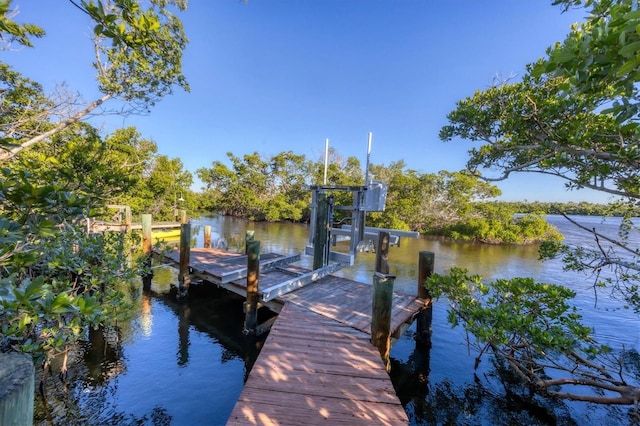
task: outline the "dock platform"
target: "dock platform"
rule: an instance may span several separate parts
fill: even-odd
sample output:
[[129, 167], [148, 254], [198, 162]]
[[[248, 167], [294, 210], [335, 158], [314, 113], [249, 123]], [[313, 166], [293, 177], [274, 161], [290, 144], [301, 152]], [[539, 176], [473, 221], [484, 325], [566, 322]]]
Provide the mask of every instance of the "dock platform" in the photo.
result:
[[[287, 287], [289, 291], [278, 293], [281, 283], [310, 274], [308, 270], [294, 265], [300, 255], [286, 256], [264, 252], [260, 256], [259, 291], [264, 305], [279, 313], [273, 322], [269, 334], [251, 371], [227, 424], [232, 425], [296, 425], [300, 424], [385, 425], [408, 424], [408, 419], [396, 395], [379, 351], [370, 342], [372, 310], [373, 286], [328, 274], [303, 285]], [[246, 297], [247, 255], [208, 248], [191, 248], [189, 258], [190, 274]], [[394, 293], [392, 297], [391, 330], [392, 337], [398, 337], [429, 302], [414, 295]], [[175, 265], [179, 263], [179, 250], [153, 253], [158, 259]]]

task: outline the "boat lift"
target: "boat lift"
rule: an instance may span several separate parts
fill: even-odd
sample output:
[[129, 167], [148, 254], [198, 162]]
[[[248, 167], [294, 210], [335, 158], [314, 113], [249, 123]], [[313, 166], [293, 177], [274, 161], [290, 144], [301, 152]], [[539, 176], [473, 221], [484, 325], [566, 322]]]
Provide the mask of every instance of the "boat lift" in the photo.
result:
[[[367, 245], [365, 238], [376, 240], [380, 232], [389, 232], [393, 244], [398, 245], [401, 237], [417, 238], [420, 234], [417, 232], [369, 227], [365, 227], [365, 220], [366, 212], [384, 211], [386, 202], [387, 188], [386, 183], [371, 180], [366, 186], [350, 186], [316, 185], [309, 187], [312, 191], [312, 197], [309, 240], [305, 250], [305, 254], [314, 256], [313, 270], [317, 270], [328, 266], [330, 261], [345, 265], [353, 266], [357, 253], [364, 250]], [[334, 227], [333, 214], [335, 210], [351, 211], [350, 224], [346, 226]], [[339, 206], [334, 204], [334, 198], [331, 192], [352, 192], [352, 204], [348, 206]], [[349, 253], [344, 253], [331, 250], [331, 246], [335, 246], [336, 236], [345, 236], [350, 240]]]

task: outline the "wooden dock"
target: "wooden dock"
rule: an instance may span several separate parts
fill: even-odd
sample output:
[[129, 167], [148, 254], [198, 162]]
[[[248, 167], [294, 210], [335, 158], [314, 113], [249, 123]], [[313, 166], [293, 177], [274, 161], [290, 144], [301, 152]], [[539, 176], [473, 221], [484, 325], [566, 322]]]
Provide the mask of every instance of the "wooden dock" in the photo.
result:
[[[260, 256], [259, 291], [259, 302], [280, 314], [271, 325], [271, 330], [228, 421], [229, 425], [341, 424], [345, 425], [364, 424], [396, 425], [408, 423], [407, 417], [395, 393], [379, 351], [370, 343], [372, 308], [373, 286], [326, 274], [310, 282], [299, 281], [313, 272], [291, 264], [301, 259], [299, 255], [285, 256], [264, 252]], [[246, 297], [247, 255], [206, 248], [191, 248], [189, 257], [190, 275], [219, 286]], [[390, 332], [397, 337], [428, 302], [413, 295], [393, 293]], [[180, 254], [178, 250], [153, 253], [160, 260], [175, 265], [179, 264]]]
[[273, 326], [238, 400], [228, 420], [227, 425], [359, 425], [408, 425], [408, 418], [395, 393], [394, 389], [378, 352], [369, 342], [369, 335], [318, 314], [306, 310], [292, 303], [286, 303]]

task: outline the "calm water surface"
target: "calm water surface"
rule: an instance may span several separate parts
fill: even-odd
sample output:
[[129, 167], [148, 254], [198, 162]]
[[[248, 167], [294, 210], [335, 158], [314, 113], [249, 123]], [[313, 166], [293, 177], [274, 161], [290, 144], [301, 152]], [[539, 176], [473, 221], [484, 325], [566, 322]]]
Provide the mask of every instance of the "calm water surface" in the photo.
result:
[[[193, 286], [188, 303], [178, 304], [171, 290], [177, 280], [173, 268], [157, 268], [151, 293], [132, 288], [132, 296], [139, 311], [134, 321], [124, 327], [118, 345], [112, 335], [104, 346], [90, 341], [78, 351], [64, 400], [52, 403], [53, 418], [61, 419], [61, 424], [216, 425], [225, 423], [242, 388], [245, 376], [256, 354], [256, 342], [246, 342], [242, 333], [242, 299], [211, 286]], [[392, 379], [412, 424], [601, 424], [628, 424], [627, 407], [604, 410], [598, 406], [581, 403], [556, 403], [535, 398], [525, 401], [505, 395], [504, 390], [492, 383], [493, 368], [487, 358], [475, 374], [473, 368], [474, 354], [468, 352], [463, 331], [450, 328], [446, 321], [447, 301], [439, 300], [434, 304], [431, 341], [417, 343], [414, 323], [392, 349]], [[537, 247], [500, 246], [447, 242], [435, 239], [402, 239], [400, 247], [392, 247], [389, 254], [390, 272], [396, 276], [396, 291], [416, 293], [418, 251], [433, 251], [436, 255], [436, 272], [446, 273], [451, 266], [461, 266], [490, 279], [532, 275], [539, 281], [567, 285], [577, 292], [576, 304], [580, 309], [585, 323], [593, 326], [599, 339], [614, 346], [640, 351], [640, 324], [638, 317], [617, 301], [600, 294], [596, 305], [592, 289], [593, 277], [563, 272], [561, 262], [538, 262]], [[202, 246], [202, 226], [211, 225], [213, 242], [224, 240], [232, 251], [243, 249], [245, 230], [253, 229], [262, 251], [286, 254], [303, 253], [308, 237], [306, 225], [255, 223], [224, 217], [194, 220], [195, 245]], [[353, 267], [340, 270], [337, 275], [367, 283], [371, 282], [375, 257], [373, 253], [360, 253]], [[580, 221], [615, 235], [618, 223], [615, 219], [580, 217]], [[578, 244], [585, 241], [584, 234], [569, 229], [562, 218], [552, 216], [548, 218], [567, 236], [567, 242]], [[311, 268], [312, 258], [303, 256], [301, 266]]]

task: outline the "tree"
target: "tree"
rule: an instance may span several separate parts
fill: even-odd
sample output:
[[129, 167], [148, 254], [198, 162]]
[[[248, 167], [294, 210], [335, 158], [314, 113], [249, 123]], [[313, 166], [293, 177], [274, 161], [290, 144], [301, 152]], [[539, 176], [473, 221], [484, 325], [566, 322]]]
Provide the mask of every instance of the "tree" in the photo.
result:
[[[554, 3], [565, 7], [584, 6], [591, 9], [586, 22], [574, 25], [565, 41], [548, 49], [546, 57], [528, 66], [527, 71], [520, 82], [504, 82], [461, 101], [448, 116], [449, 122], [439, 133], [444, 141], [460, 138], [482, 143], [469, 151], [468, 169], [487, 180], [507, 179], [512, 173], [530, 173], [547, 174], [564, 179], [569, 190], [592, 189], [616, 196], [628, 208], [616, 239], [587, 230], [595, 236], [595, 244], [590, 247], [571, 247], [556, 243], [544, 244], [541, 248], [541, 257], [563, 257], [565, 268], [590, 272], [595, 275], [594, 288], [610, 286], [640, 313], [640, 272], [639, 251], [630, 244], [630, 236], [636, 227], [629, 217], [640, 201], [639, 96], [637, 82], [640, 75], [640, 36], [637, 30], [640, 20], [636, 2], [631, 0], [558, 0]], [[613, 384], [611, 371], [623, 373], [626, 367], [622, 359], [616, 364], [603, 367], [586, 381], [576, 369], [574, 378], [554, 385], [577, 384], [606, 388], [611, 385], [620, 393], [621, 403], [638, 405], [638, 386], [619, 379]], [[535, 346], [527, 339], [523, 347], [531, 352], [526, 365], [530, 372], [543, 371], [549, 347], [553, 355], [564, 356], [583, 367], [595, 368], [590, 359], [573, 356], [574, 345]], [[553, 291], [561, 291], [554, 287], [532, 287], [527, 285], [526, 303], [539, 303]], [[481, 313], [486, 320], [501, 308], [495, 305], [495, 298], [511, 294], [493, 284], [503, 294], [487, 299], [493, 307]], [[583, 343], [592, 343], [591, 337], [569, 326], [566, 335]], [[474, 328], [472, 332], [480, 342], [487, 341], [484, 331]], [[465, 313], [453, 306], [452, 317], [464, 320]], [[601, 273], [609, 268], [614, 274], [614, 278], [601, 279]], [[496, 357], [504, 357], [503, 347], [491, 348]], [[553, 313], [541, 311], [542, 320], [551, 321]], [[523, 378], [535, 384], [538, 379], [524, 373]], [[518, 374], [523, 373], [519, 366], [506, 362]], [[518, 338], [526, 336], [523, 330], [514, 330]], [[511, 283], [526, 285], [521, 279], [512, 279]], [[601, 397], [597, 402], [614, 403]], [[475, 296], [478, 306], [485, 306]], [[498, 175], [483, 176], [492, 171]], [[621, 349], [621, 358], [627, 353]]]
[[[45, 95], [40, 85], [14, 71], [5, 63], [0, 64], [0, 220], [0, 352], [15, 351], [31, 354], [36, 362], [41, 362], [43, 380], [46, 376], [52, 358], [64, 353], [63, 376], [70, 346], [83, 337], [88, 327], [114, 327], [127, 310], [128, 305], [120, 288], [140, 272], [140, 268], [127, 264], [126, 255], [130, 250], [127, 238], [119, 233], [91, 234], [86, 232], [82, 220], [108, 200], [132, 191], [149, 170], [150, 160], [155, 159], [155, 143], [140, 138], [135, 129], [122, 129], [103, 140], [96, 129], [81, 121], [111, 98], [126, 102], [125, 113], [144, 112], [176, 86], [189, 89], [181, 73], [181, 57], [186, 41], [180, 21], [169, 12], [169, 6], [185, 9], [185, 0], [150, 0], [143, 3], [129, 0], [82, 1], [70, 3], [96, 23], [94, 30], [95, 64], [101, 97], [77, 108], [80, 99], [61, 88], [52, 95]], [[0, 42], [6, 51], [12, 42], [31, 47], [31, 38], [44, 35], [43, 30], [33, 25], [16, 23], [11, 1], [0, 0]], [[183, 182], [190, 184], [186, 174]]]
[[[620, 281], [613, 283], [623, 291], [628, 301], [640, 310], [637, 284], [639, 271], [638, 250], [627, 250], [629, 230], [635, 228], [629, 217], [640, 202], [640, 131], [637, 108], [638, 95], [635, 81], [634, 60], [629, 59], [629, 51], [640, 52], [640, 37], [635, 32], [635, 24], [640, 22], [640, 14], [632, 9], [633, 1], [596, 2], [587, 0], [586, 5], [592, 7], [590, 18], [585, 24], [574, 26], [566, 41], [549, 49], [547, 58], [528, 66], [529, 73], [519, 83], [506, 83], [489, 89], [459, 102], [456, 109], [448, 115], [450, 124], [443, 128], [440, 135], [444, 141], [459, 137], [483, 143], [482, 147], [471, 149], [468, 167], [476, 173], [487, 170], [498, 170], [499, 176], [483, 178], [489, 180], [501, 180], [516, 172], [549, 174], [566, 180], [568, 189], [590, 188], [620, 197], [630, 207], [620, 232], [620, 240], [611, 251], [601, 246], [583, 252], [601, 259], [597, 267], [618, 268]], [[560, 255], [566, 248], [554, 250], [544, 251], [547, 256]], [[591, 262], [583, 262], [583, 270], [590, 269]], [[564, 5], [581, 4], [577, 1], [565, 1]], [[600, 243], [606, 239], [600, 236]]]
[[[640, 398], [640, 387], [633, 385], [633, 374], [625, 373], [626, 353], [621, 360], [611, 356], [611, 348], [596, 343], [590, 328], [581, 324], [576, 308], [570, 306], [569, 301], [576, 294], [565, 287], [537, 282], [532, 278], [499, 279], [489, 285], [483, 284], [481, 276], [471, 275], [465, 270], [453, 267], [447, 276], [435, 274], [428, 279], [426, 285], [433, 297], [446, 296], [450, 303], [449, 321], [455, 326], [461, 321], [464, 327], [475, 338], [468, 337], [468, 344], [477, 350], [476, 368], [485, 354], [493, 354], [499, 364], [512, 372], [532, 390], [564, 399], [597, 403], [637, 405]], [[573, 389], [590, 389], [596, 392], [566, 391], [567, 386]], [[616, 392], [618, 397], [609, 396], [603, 392]]]
[[[10, 159], [26, 148], [40, 142], [49, 140], [52, 136], [86, 117], [110, 99], [120, 99], [128, 105], [123, 113], [146, 112], [161, 98], [172, 92], [174, 86], [190, 89], [181, 71], [182, 52], [188, 43], [181, 22], [172, 14], [167, 6], [173, 6], [181, 10], [186, 9], [186, 0], [149, 0], [144, 3], [121, 0], [108, 0], [97, 2], [90, 0], [74, 1], [69, 2], [96, 23], [93, 38], [95, 57], [96, 77], [102, 96], [83, 105], [78, 96], [61, 87], [51, 99], [45, 97], [40, 86], [23, 78], [3, 64], [0, 70], [0, 92], [2, 124], [0, 131], [0, 161]], [[15, 40], [24, 45], [30, 45], [29, 36], [43, 36], [43, 30], [30, 24], [17, 24], [12, 19], [11, 0], [0, 3], [0, 36], [7, 41]], [[21, 97], [18, 102], [12, 101], [11, 96], [19, 93]], [[33, 117], [38, 117], [39, 126], [33, 126]], [[26, 86], [30, 88], [32, 92], [25, 91]]]
[[284, 152], [264, 160], [257, 152], [240, 158], [230, 153], [226, 153], [232, 164], [232, 170], [219, 161], [213, 161], [211, 169], [201, 168], [196, 172], [204, 183], [208, 204], [206, 209], [256, 220], [280, 221], [285, 220], [300, 221], [307, 215], [309, 194], [306, 188], [308, 173], [310, 166], [303, 155], [296, 155], [291, 152]]

